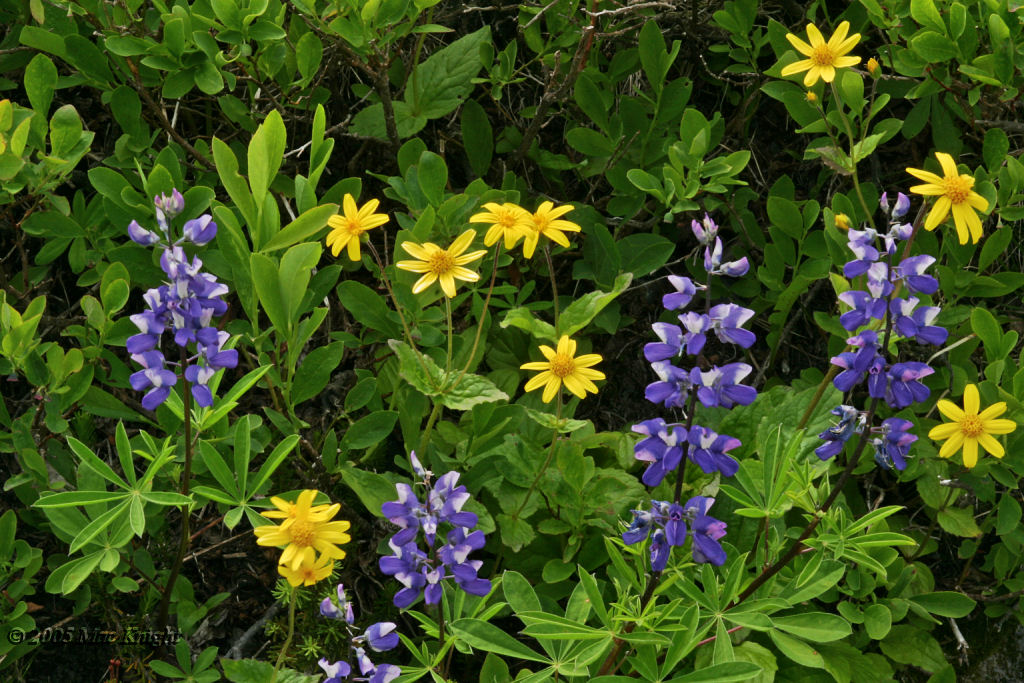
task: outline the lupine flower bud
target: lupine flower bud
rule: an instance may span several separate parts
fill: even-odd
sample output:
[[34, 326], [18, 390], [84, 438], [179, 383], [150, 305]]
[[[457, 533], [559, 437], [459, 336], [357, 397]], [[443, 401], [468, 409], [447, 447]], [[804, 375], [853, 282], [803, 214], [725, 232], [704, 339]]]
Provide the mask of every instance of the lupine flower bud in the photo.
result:
[[691, 224], [691, 228], [695, 236], [701, 245], [707, 246], [715, 239], [718, 232], [718, 226], [710, 217], [706, 212], [701, 223], [694, 219]]
[[181, 193], [176, 189], [172, 189], [171, 195], [159, 195], [154, 198], [154, 204], [158, 210], [162, 211], [168, 219], [173, 218], [182, 212], [185, 207], [185, 202]]
[[137, 221], [133, 220], [129, 224], [127, 229], [130, 238], [137, 243], [143, 246], [150, 246], [160, 241], [160, 237], [157, 233], [145, 229], [140, 226]]
[[217, 232], [217, 226], [210, 214], [205, 214], [197, 218], [186, 222], [183, 227], [183, 232], [185, 239], [190, 241], [199, 246], [205, 245], [215, 237]]

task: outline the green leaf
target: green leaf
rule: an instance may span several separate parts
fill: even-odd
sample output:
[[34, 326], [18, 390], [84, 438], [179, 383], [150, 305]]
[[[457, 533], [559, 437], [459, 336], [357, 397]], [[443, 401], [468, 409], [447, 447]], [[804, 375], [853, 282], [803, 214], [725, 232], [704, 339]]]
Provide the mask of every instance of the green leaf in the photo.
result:
[[941, 616], [955, 618], [962, 618], [971, 613], [976, 605], [975, 601], [962, 593], [951, 591], [941, 591], [910, 597], [911, 601], [919, 605], [931, 613]]
[[237, 406], [238, 400], [247, 392], [272, 368], [269, 364], [255, 369], [249, 372], [234, 384], [228, 392], [220, 400], [215, 402], [213, 410], [205, 415], [201, 425], [202, 430], [209, 429], [215, 425]]
[[122, 491], [111, 492], [107, 491], [72, 491], [50, 494], [41, 496], [33, 505], [33, 507], [44, 508], [54, 508], [78, 506], [110, 502], [124, 499], [128, 494]]
[[364, 449], [375, 445], [381, 442], [391, 433], [398, 418], [398, 411], [382, 410], [373, 412], [357, 421], [348, 428], [342, 440], [343, 444], [350, 449]]
[[411, 385], [426, 396], [434, 396], [440, 393], [443, 389], [445, 381], [445, 373], [430, 357], [412, 348], [404, 342], [392, 338], [388, 344], [398, 357], [400, 375]]
[[910, 46], [917, 54], [928, 62], [937, 63], [944, 62], [955, 57], [957, 53], [956, 44], [948, 38], [932, 31], [923, 31], [910, 40]]
[[528, 611], [524, 612], [517, 612], [517, 616], [527, 625], [523, 633], [539, 639], [564, 640], [598, 640], [609, 638], [611, 634], [606, 631], [593, 628], [574, 620], [541, 611]]
[[892, 624], [892, 615], [889, 609], [884, 605], [879, 603], [875, 603], [867, 607], [864, 612], [864, 623], [865, 629], [871, 639], [879, 640], [885, 637], [890, 631]]
[[344, 343], [339, 341], [322, 347], [316, 348], [307, 355], [295, 375], [290, 396], [292, 401], [296, 405], [316, 396], [322, 391], [327, 384], [333, 372], [341, 362], [344, 350]]
[[544, 663], [551, 661], [524, 645], [501, 629], [487, 622], [478, 619], [462, 618], [451, 623], [451, 628], [456, 637], [468, 645], [477, 649], [519, 659]]
[[911, 0], [910, 7], [911, 16], [918, 24], [944, 34], [947, 30], [938, 10], [935, 5], [934, 0]]
[[281, 115], [276, 109], [272, 109], [251, 139], [248, 149], [248, 173], [252, 196], [257, 207], [263, 204], [268, 189], [282, 161], [286, 143], [286, 131]]
[[265, 253], [292, 246], [314, 235], [327, 227], [327, 220], [338, 212], [338, 205], [329, 203], [312, 208], [304, 212], [275, 235], [261, 247], [261, 251]]
[[554, 326], [535, 317], [531, 311], [524, 307], [510, 309], [505, 315], [500, 324], [501, 329], [513, 326], [528, 332], [539, 339], [557, 343], [558, 337]]
[[71, 153], [72, 149], [77, 145], [82, 135], [82, 121], [73, 105], [66, 104], [56, 110], [50, 121], [50, 132], [51, 154], [56, 157], [62, 158]]
[[396, 338], [402, 335], [402, 328], [391, 316], [392, 314], [383, 297], [365, 285], [352, 280], [345, 280], [340, 283], [336, 289], [340, 303], [361, 325], [383, 333], [389, 337]]
[[[70, 544], [69, 553], [73, 553], [85, 546], [104, 530], [129, 512], [130, 499], [124, 499], [121, 503], [100, 515], [84, 527], [75, 537]], [[124, 539], [126, 544], [128, 539]]]
[[[997, 506], [997, 519], [995, 528], [997, 535], [1004, 536], [1013, 533], [1017, 528], [1020, 523], [1022, 515], [1021, 504], [1013, 497], [1012, 492], [1008, 491], [1003, 493]], [[0, 552], [0, 556], [4, 555]]]
[[986, 166], [993, 175], [1002, 167], [1009, 149], [1009, 143], [1007, 135], [1001, 128], [993, 127], [988, 130], [985, 135], [983, 145], [983, 156]]
[[849, 623], [839, 615], [820, 612], [812, 612], [786, 616], [774, 616], [773, 620], [776, 627], [791, 634], [816, 642], [829, 642], [841, 639], [851, 634], [852, 629]]
[[270, 258], [260, 253], [252, 253], [250, 259], [253, 279], [260, 302], [272, 325], [279, 334], [286, 338], [290, 335], [290, 319], [288, 315], [288, 309], [282, 295], [282, 291], [279, 285], [279, 274], [277, 264]]
[[[471, 373], [465, 373], [454, 388], [446, 389], [441, 395], [441, 401], [446, 407], [462, 411], [470, 410], [474, 406], [482, 403], [509, 400], [508, 394], [498, 388], [495, 384], [485, 377]], [[458, 372], [453, 371], [449, 377], [449, 385], [454, 383], [455, 378], [459, 377]]]
[[502, 543], [517, 552], [524, 546], [530, 543], [536, 535], [529, 523], [521, 519], [514, 518], [506, 514], [500, 514], [495, 518], [500, 531]]
[[96, 456], [95, 453], [84, 444], [73, 437], [68, 437], [67, 441], [72, 450], [80, 459], [108, 481], [125, 490], [130, 489], [129, 485], [105, 462]]
[[229, 146], [218, 138], [214, 137], [212, 143], [212, 147], [215, 165], [222, 184], [233, 202], [240, 212], [250, 231], [257, 230], [257, 213], [256, 204], [245, 180], [238, 172], [238, 161], [234, 153]]
[[891, 630], [888, 636], [879, 643], [884, 654], [891, 659], [899, 663], [917, 666], [929, 672], [933, 672], [945, 667], [947, 663], [942, 648], [932, 636], [916, 627], [907, 625], [896, 625]]
[[[227, 680], [236, 683], [273, 683], [275, 676], [274, 666], [267, 662], [250, 659], [234, 660], [224, 658], [220, 659]], [[277, 672], [276, 683], [315, 683], [320, 679], [320, 675], [307, 675], [290, 669], [284, 668]]]
[[628, 287], [633, 277], [631, 273], [623, 273], [616, 277], [612, 290], [608, 292], [600, 291], [591, 292], [573, 301], [562, 313], [558, 320], [559, 326], [558, 334], [571, 336], [588, 325], [598, 313], [614, 300]]
[[651, 233], [636, 233], [618, 241], [618, 250], [622, 257], [621, 267], [623, 271], [632, 273], [635, 279], [649, 274], [664, 266], [672, 256], [675, 244], [665, 237]]
[[579, 420], [568, 418], [558, 418], [556, 415], [549, 413], [527, 408], [527, 415], [535, 422], [545, 428], [558, 431], [560, 433], [570, 433], [587, 426], [591, 423], [587, 420]]
[[975, 522], [973, 516], [973, 510], [964, 508], [946, 508], [938, 511], [937, 519], [941, 527], [949, 533], [963, 537], [976, 538], [982, 535], [982, 532]]
[[287, 456], [295, 447], [299, 442], [299, 436], [295, 434], [289, 434], [276, 446], [260, 468], [253, 480], [251, 487], [245, 492], [249, 496], [255, 495], [261, 492], [264, 486], [269, 480], [271, 476], [281, 464]]
[[417, 166], [417, 177], [419, 185], [424, 195], [433, 207], [438, 207], [444, 199], [445, 190], [448, 180], [448, 169], [443, 159], [439, 155], [425, 150], [420, 156]]
[[824, 668], [824, 660], [818, 652], [804, 641], [785, 634], [779, 631], [769, 631], [769, 636], [777, 648], [787, 657], [798, 664], [813, 668]]
[[482, 177], [486, 176], [490, 169], [494, 148], [494, 139], [492, 126], [483, 107], [476, 100], [468, 99], [463, 104], [460, 122], [464, 148], [471, 167], [476, 175]]
[[[318, 243], [303, 242], [292, 247], [283, 256], [280, 263], [278, 284], [280, 291], [281, 300], [284, 306], [284, 314], [287, 324], [289, 338], [302, 313], [301, 307], [312, 273], [313, 269], [319, 260], [322, 252], [322, 246]], [[259, 292], [259, 282], [256, 288]]]
[[762, 672], [762, 667], [754, 663], [745, 661], [734, 661], [716, 664], [706, 668], [697, 670], [679, 677], [670, 679], [667, 683], [729, 683], [737, 681], [748, 681]]
[[394, 484], [382, 475], [358, 469], [346, 463], [339, 466], [338, 470], [345, 484], [354, 491], [369, 512], [378, 517], [382, 517], [381, 507], [384, 503], [397, 499], [397, 494]]
[[472, 80], [483, 66], [479, 56], [481, 45], [490, 41], [490, 26], [486, 26], [457, 40], [433, 54], [415, 67], [409, 79], [404, 98], [412, 116], [430, 119], [443, 117], [455, 110], [469, 94], [475, 86]]
[[502, 590], [506, 601], [515, 613], [528, 612], [535, 612], [541, 610], [541, 604], [533, 587], [522, 575], [515, 571], [505, 570], [502, 574]]
[[147, 502], [163, 506], [175, 506], [188, 505], [193, 502], [192, 498], [175, 492], [159, 491], [141, 492], [141, 497]]
[[994, 355], [1000, 349], [1002, 337], [1002, 330], [995, 318], [986, 308], [977, 307], [972, 310], [970, 319], [972, 328], [985, 346], [986, 354], [990, 361], [995, 359]]
[[26, 67], [24, 75], [24, 87], [30, 103], [34, 111], [40, 115], [40, 121], [47, 116], [57, 83], [58, 75], [57, 69], [50, 58], [43, 54], [36, 54]]

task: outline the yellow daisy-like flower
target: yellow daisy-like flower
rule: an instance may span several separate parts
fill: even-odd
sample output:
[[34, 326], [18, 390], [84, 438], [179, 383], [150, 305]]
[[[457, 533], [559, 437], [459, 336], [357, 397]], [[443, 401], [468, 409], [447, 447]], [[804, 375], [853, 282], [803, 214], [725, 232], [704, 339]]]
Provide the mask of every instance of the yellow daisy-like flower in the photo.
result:
[[332, 255], [337, 257], [342, 249], [347, 246], [348, 257], [353, 261], [360, 261], [360, 241], [364, 232], [387, 223], [389, 219], [387, 215], [373, 213], [379, 205], [378, 199], [372, 199], [359, 208], [351, 194], [345, 193], [343, 200], [343, 215], [330, 216], [327, 222], [332, 231], [326, 236], [326, 245], [331, 248]]
[[529, 223], [530, 215], [525, 209], [513, 203], [498, 204], [490, 201], [482, 206], [486, 211], [473, 215], [469, 220], [474, 223], [486, 223], [491, 225], [484, 237], [484, 246], [492, 246], [499, 238], [504, 237], [504, 245], [506, 250], [511, 250], [519, 239], [526, 236], [526, 229]]
[[544, 201], [533, 214], [529, 214], [525, 226], [526, 237], [523, 247], [523, 253], [526, 258], [532, 258], [541, 234], [564, 247], [568, 247], [569, 243], [563, 231], [580, 232], [582, 228], [577, 224], [559, 218], [575, 208], [570, 205], [565, 205], [555, 208], [552, 202]]
[[455, 280], [474, 282], [479, 280], [479, 274], [462, 267], [486, 254], [485, 249], [463, 254], [477, 236], [475, 230], [469, 229], [460, 235], [447, 250], [429, 242], [421, 245], [407, 241], [402, 243], [401, 247], [417, 260], [405, 260], [397, 262], [396, 266], [401, 269], [416, 273], [421, 273], [422, 277], [415, 283], [412, 290], [417, 295], [438, 280], [442, 290], [447, 297], [452, 298], [456, 295]]
[[1001, 459], [1005, 454], [1004, 447], [991, 435], [998, 434], [1007, 434], [1015, 430], [1017, 423], [1008, 419], [996, 419], [1007, 410], [1006, 402], [998, 402], [980, 412], [979, 392], [974, 384], [969, 384], [965, 389], [963, 397], [964, 409], [947, 400], [940, 400], [937, 404], [939, 411], [947, 418], [952, 421], [932, 428], [927, 436], [934, 440], [946, 440], [939, 452], [940, 457], [949, 458], [963, 446], [963, 465], [968, 468], [973, 468], [977, 463], [979, 443], [989, 453]]
[[283, 563], [278, 565], [279, 574], [285, 578], [294, 587], [301, 585], [310, 586], [330, 576], [333, 570], [334, 562], [325, 555], [321, 555], [315, 562], [303, 560], [297, 569]]
[[581, 399], [586, 397], [586, 392], [597, 393], [598, 389], [592, 380], [605, 380], [605, 374], [590, 367], [604, 360], [597, 354], [586, 354], [574, 358], [577, 343], [564, 334], [559, 340], [557, 350], [543, 344], [538, 348], [548, 360], [543, 362], [529, 362], [521, 365], [521, 369], [542, 371], [526, 383], [524, 390], [528, 392], [544, 386], [542, 402], [549, 403], [563, 384], [570, 391]]
[[782, 69], [781, 74], [784, 77], [807, 71], [803, 83], [808, 88], [821, 79], [830, 84], [834, 79], [838, 68], [849, 67], [858, 64], [861, 58], [853, 56], [844, 56], [859, 42], [861, 35], [857, 34], [847, 37], [850, 26], [848, 21], [843, 20], [827, 43], [817, 27], [808, 23], [807, 32], [810, 43], [805, 42], [794, 34], [788, 33], [786, 37], [796, 50], [808, 58], [788, 65]]
[[304, 562], [312, 566], [318, 552], [324, 557], [343, 560], [345, 552], [336, 546], [350, 542], [351, 538], [347, 533], [351, 524], [345, 520], [331, 521], [340, 509], [340, 504], [312, 506], [311, 504], [318, 492], [314, 490], [304, 490], [299, 496], [296, 503], [292, 504], [275, 497], [270, 500], [279, 510], [262, 513], [269, 518], [285, 518], [279, 526], [269, 525], [259, 527], [254, 530], [258, 545], [284, 547], [279, 563], [289, 566], [290, 571], [297, 571]]
[[959, 173], [955, 162], [949, 153], [935, 152], [944, 175], [940, 176], [922, 169], [906, 168], [908, 173], [927, 184], [912, 186], [909, 192], [929, 196], [939, 196], [924, 223], [925, 229], [931, 231], [946, 219], [951, 210], [960, 244], [966, 244], [969, 236], [972, 243], [977, 243], [982, 235], [982, 223], [975, 210], [985, 212], [988, 208], [988, 200], [972, 190], [975, 180], [971, 175]]

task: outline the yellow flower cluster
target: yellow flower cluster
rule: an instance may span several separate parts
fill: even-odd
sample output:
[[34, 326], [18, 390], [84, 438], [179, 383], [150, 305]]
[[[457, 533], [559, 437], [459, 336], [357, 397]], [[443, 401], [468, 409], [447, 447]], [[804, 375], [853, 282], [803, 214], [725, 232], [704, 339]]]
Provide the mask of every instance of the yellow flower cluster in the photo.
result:
[[294, 504], [273, 496], [270, 501], [277, 509], [261, 513], [267, 518], [285, 520], [279, 525], [266, 525], [254, 529], [258, 545], [284, 547], [277, 570], [293, 586], [312, 585], [329, 576], [333, 570], [334, 559], [344, 559], [346, 553], [337, 546], [352, 540], [347, 533], [351, 523], [342, 520], [331, 521], [340, 509], [340, 504], [311, 505], [319, 491], [308, 489], [302, 492]]
[[1006, 402], [999, 402], [980, 411], [980, 397], [976, 385], [970, 384], [965, 387], [963, 398], [963, 409], [948, 400], [939, 400], [936, 405], [940, 412], [951, 421], [932, 428], [927, 436], [934, 440], [947, 440], [940, 449], [939, 456], [947, 459], [963, 447], [963, 463], [966, 468], [973, 468], [977, 462], [979, 445], [998, 459], [1006, 455], [1003, 447], [992, 435], [1008, 434], [1016, 429], [1016, 424], [1013, 420], [999, 418], [1007, 409]]
[[943, 172], [942, 176], [922, 169], [906, 168], [907, 173], [926, 183], [910, 187], [910, 192], [927, 196], [934, 196], [938, 197], [924, 224], [925, 230], [932, 231], [952, 213], [955, 228], [961, 245], [969, 241], [976, 244], [982, 236], [982, 222], [976, 211], [984, 212], [988, 210], [988, 201], [973, 190], [975, 180], [971, 175], [959, 173], [957, 166], [951, 155], [937, 151], [935, 155]]
[[585, 398], [588, 391], [596, 394], [598, 390], [593, 380], [605, 380], [605, 374], [591, 367], [604, 360], [599, 354], [586, 354], [576, 357], [577, 342], [562, 334], [555, 350], [543, 344], [538, 348], [547, 360], [522, 364], [521, 369], [542, 371], [528, 381], [524, 388], [525, 391], [532, 391], [543, 386], [542, 402], [547, 403], [552, 400], [563, 385], [571, 392], [580, 398]]
[[[532, 214], [515, 204], [485, 203], [483, 212], [472, 215], [469, 222], [491, 224], [484, 238], [484, 246], [491, 246], [503, 237], [505, 249], [512, 249], [519, 240], [523, 239], [523, 253], [526, 258], [532, 258], [540, 237], [543, 236], [567, 248], [569, 244], [564, 232], [580, 232], [582, 227], [559, 217], [573, 210], [573, 206], [554, 207], [552, 202], [546, 201]], [[436, 281], [448, 298], [456, 296], [456, 280], [471, 282], [479, 281], [479, 274], [464, 267], [487, 253], [483, 249], [466, 253], [476, 236], [476, 230], [465, 230], [447, 249], [431, 242], [420, 244], [408, 241], [403, 242], [400, 247], [415, 259], [396, 262], [397, 268], [422, 275], [413, 286], [413, 294], [419, 294]]]

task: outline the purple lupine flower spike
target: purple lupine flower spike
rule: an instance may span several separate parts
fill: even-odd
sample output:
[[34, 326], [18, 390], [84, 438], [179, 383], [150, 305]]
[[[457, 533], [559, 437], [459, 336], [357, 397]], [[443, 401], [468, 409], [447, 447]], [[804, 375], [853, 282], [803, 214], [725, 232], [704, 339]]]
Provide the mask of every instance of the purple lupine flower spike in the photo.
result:
[[873, 440], [876, 462], [885, 469], [896, 469], [902, 471], [907, 467], [906, 459], [911, 444], [917, 440], [917, 436], [908, 432], [914, 426], [912, 422], [894, 417], [883, 421], [881, 432], [881, 437]]
[[341, 683], [348, 677], [351, 672], [351, 667], [346, 661], [338, 661], [331, 663], [327, 658], [321, 658], [317, 663], [325, 673], [326, 677], [323, 683]]
[[692, 220], [691, 225], [691, 229], [698, 241], [703, 246], [707, 246], [716, 238], [718, 231], [718, 226], [706, 212], [701, 223], [696, 220]]
[[679, 326], [669, 323], [657, 322], [652, 324], [652, 329], [661, 341], [648, 343], [644, 347], [644, 356], [648, 362], [665, 360], [681, 354], [683, 340], [683, 333]]
[[205, 214], [197, 218], [186, 222], [183, 227], [183, 232], [185, 239], [190, 241], [198, 246], [204, 245], [210, 242], [216, 236], [217, 230], [217, 226], [209, 214]]
[[664, 308], [668, 310], [678, 310], [686, 307], [694, 297], [698, 289], [704, 289], [704, 287], [695, 285], [693, 281], [688, 277], [669, 275], [667, 279], [676, 291], [668, 294], [663, 295], [662, 302]]
[[645, 398], [652, 403], [661, 404], [668, 408], [680, 408], [684, 407], [693, 384], [690, 371], [676, 367], [667, 361], [656, 361], [651, 364], [653, 370], [661, 380], [650, 384], [645, 388]]
[[707, 515], [707, 511], [714, 502], [714, 498], [697, 496], [688, 500], [684, 507], [693, 514], [693, 543], [692, 552], [694, 560], [699, 563], [710, 563], [716, 566], [721, 566], [726, 561], [726, 554], [719, 541], [725, 534], [727, 525], [723, 522]]
[[399, 644], [399, 637], [396, 631], [397, 627], [395, 623], [391, 622], [380, 622], [369, 626], [362, 637], [370, 648], [377, 652], [381, 652], [391, 650]]
[[[485, 537], [482, 531], [472, 529], [478, 524], [477, 514], [462, 509], [471, 499], [466, 487], [458, 484], [459, 473], [452, 471], [440, 477], [422, 503], [408, 484], [396, 483], [398, 500], [383, 503], [381, 513], [400, 529], [388, 542], [393, 554], [379, 559], [381, 572], [395, 577], [404, 586], [394, 595], [393, 602], [399, 608], [409, 607], [421, 594], [427, 604], [438, 604], [442, 595], [441, 582], [448, 576], [453, 577], [459, 588], [473, 595], [484, 596], [491, 592], [491, 581], [476, 576], [483, 562], [469, 559], [469, 554], [484, 547]], [[449, 525], [445, 544], [430, 556], [418, 547], [417, 540], [421, 529], [428, 549], [434, 547], [441, 525]], [[425, 484], [429, 475], [413, 454], [414, 468], [422, 473]]]
[[164, 368], [164, 355], [156, 350], [132, 355], [133, 360], [145, 368], [130, 375], [129, 380], [133, 388], [137, 391], [142, 391], [153, 387], [142, 399], [142, 406], [148, 410], [155, 410], [168, 396], [170, 392], [170, 387], [176, 384], [177, 376], [172, 372]]
[[729, 303], [716, 305], [710, 309], [709, 314], [711, 322], [711, 328], [722, 342], [736, 344], [744, 348], [749, 348], [756, 340], [755, 334], [741, 327], [754, 315], [754, 311], [734, 304]]
[[705, 473], [720, 472], [725, 476], [733, 476], [738, 471], [739, 463], [726, 452], [741, 445], [740, 440], [726, 435], [720, 435], [710, 429], [694, 424], [689, 431], [688, 438], [691, 447], [688, 453], [689, 459], [699, 466]]
[[815, 449], [815, 454], [822, 460], [827, 460], [838, 454], [854, 433], [859, 433], [863, 430], [865, 422], [865, 415], [853, 407], [846, 405], [840, 405], [829, 411], [841, 419], [838, 423], [819, 434], [819, 438], [827, 442]]

